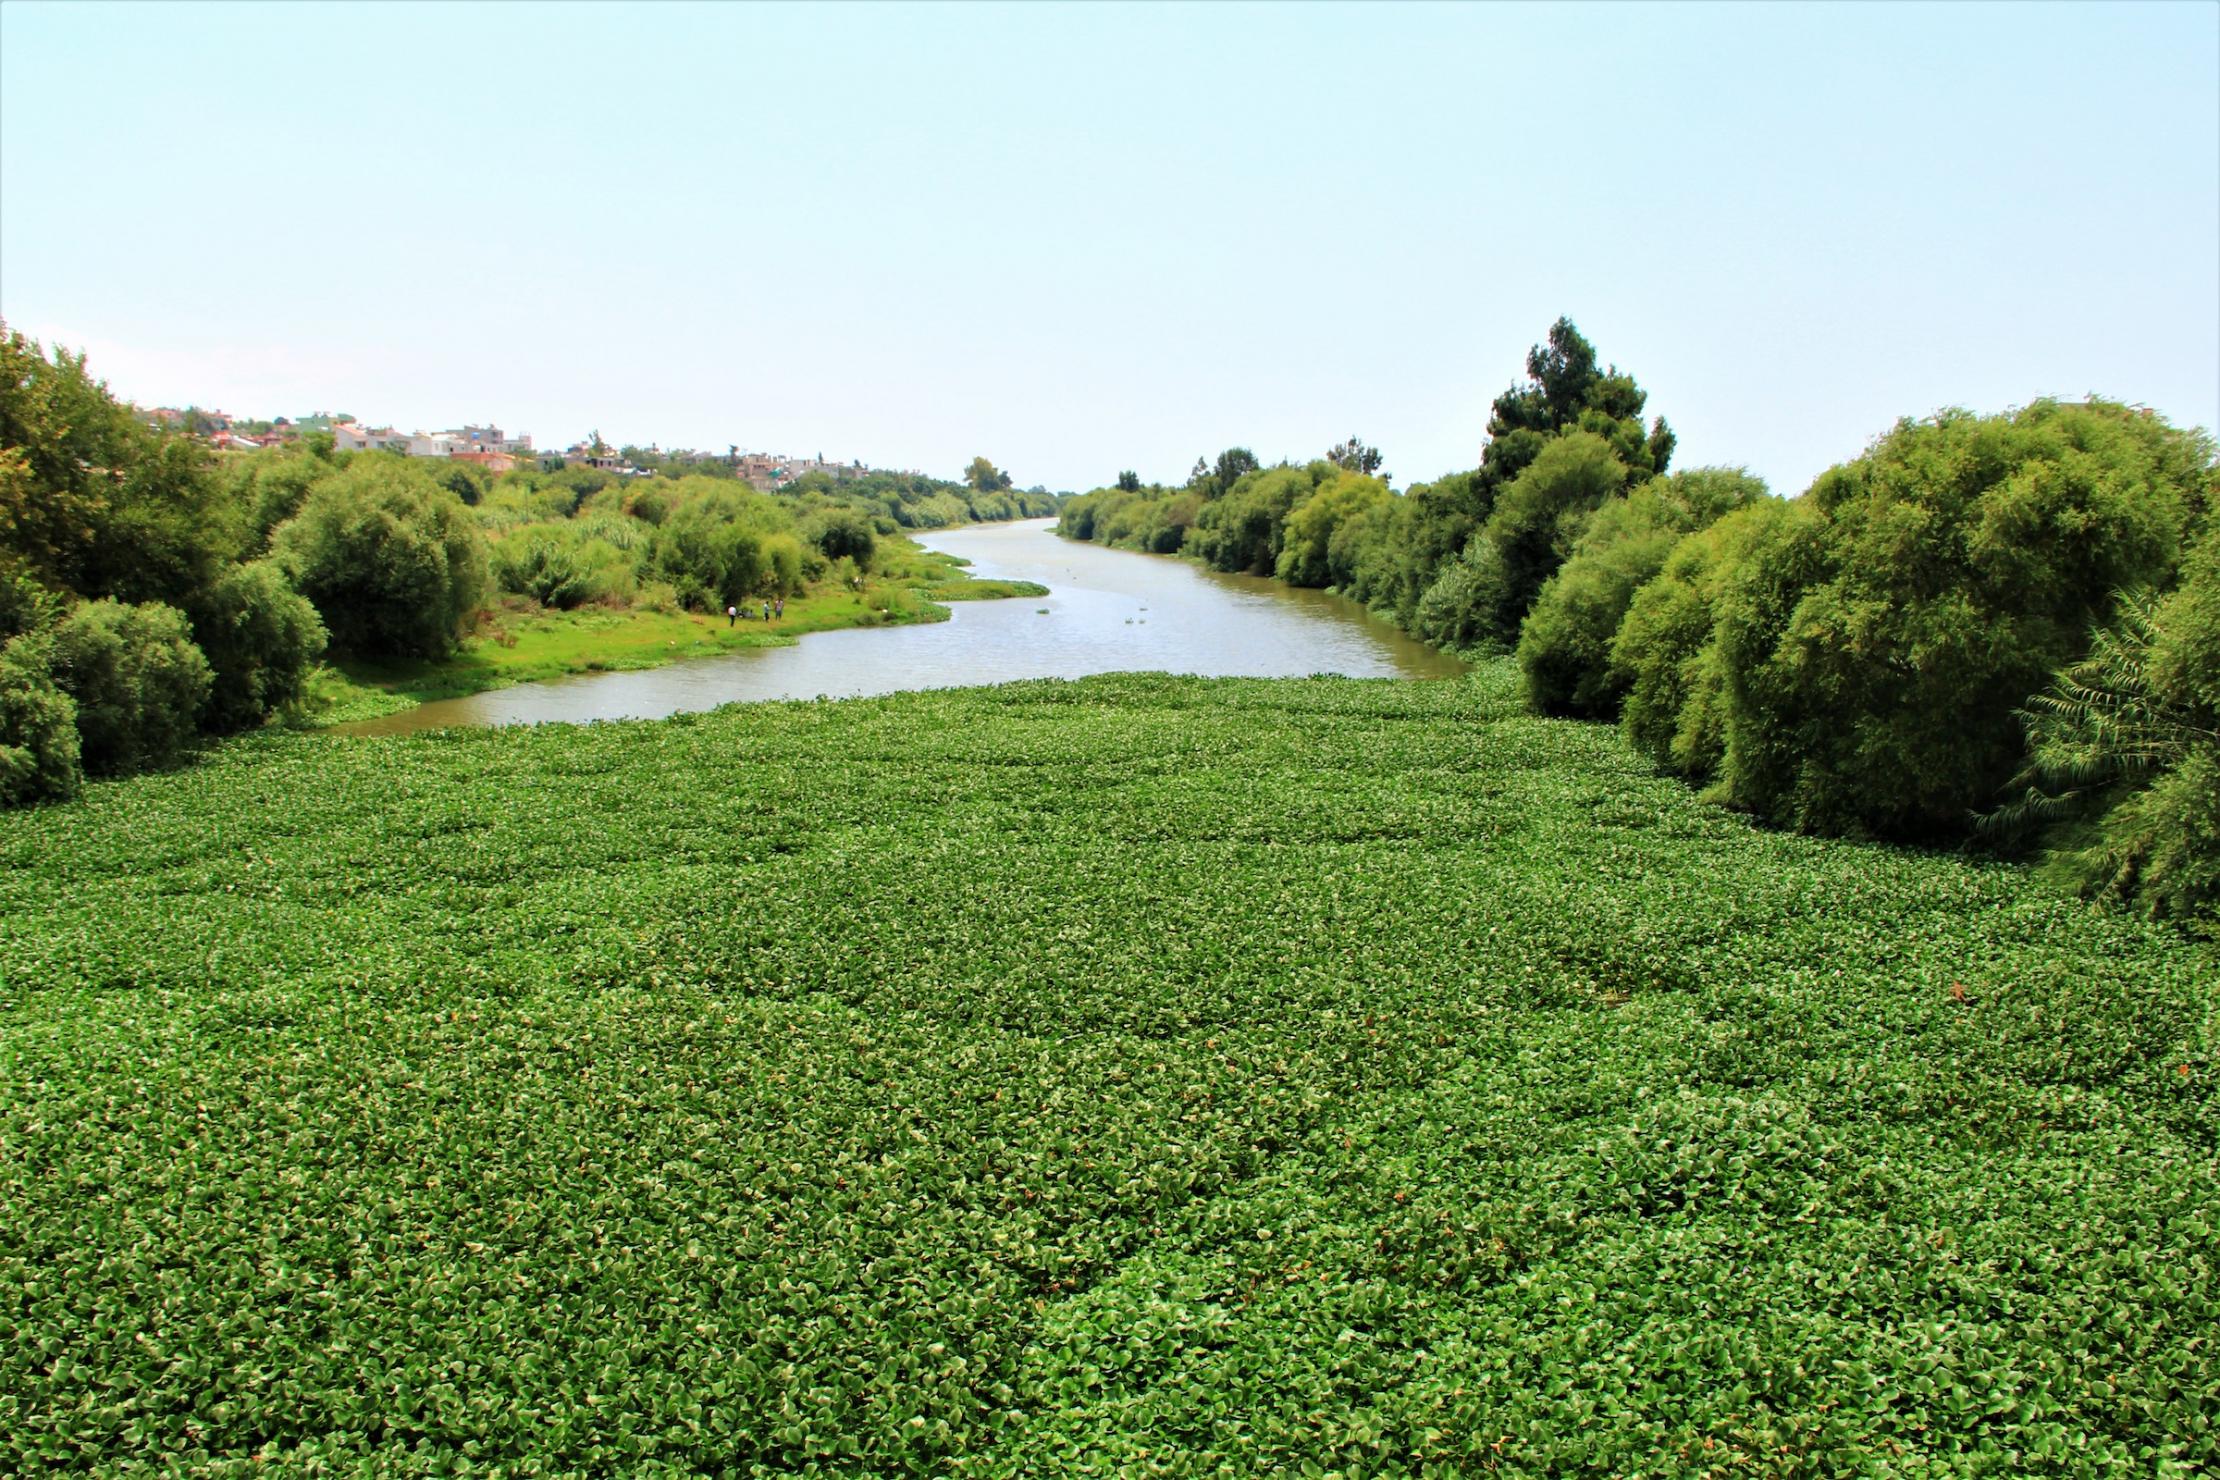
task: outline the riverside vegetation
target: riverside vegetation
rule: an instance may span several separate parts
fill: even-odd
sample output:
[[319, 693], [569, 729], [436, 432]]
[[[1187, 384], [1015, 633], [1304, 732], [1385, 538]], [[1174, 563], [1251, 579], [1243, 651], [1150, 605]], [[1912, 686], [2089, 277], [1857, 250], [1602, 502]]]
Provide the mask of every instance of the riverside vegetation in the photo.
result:
[[146, 1473], [1104, 1474], [2193, 1473], [2220, 1461], [2220, 1083], [2212, 945], [2048, 892], [2022, 868], [1761, 829], [1658, 776], [1608, 729], [1527, 715], [1511, 662], [1453, 681], [1102, 679], [732, 709], [674, 720], [348, 741], [272, 730], [224, 745], [190, 769], [91, 785], [77, 803], [0, 815], [0, 1311], [0, 1469]]
[[[551, 464], [490, 477], [474, 466], [377, 453], [335, 454], [328, 432], [294, 447], [218, 458], [189, 437], [147, 429], [88, 374], [83, 357], [42, 347], [0, 324], [0, 806], [72, 796], [84, 778], [173, 765], [199, 736], [246, 732], [277, 718], [332, 721], [561, 672], [642, 666], [836, 627], [944, 618], [943, 600], [1044, 593], [1028, 584], [978, 582], [899, 536], [905, 530], [1054, 513], [1052, 496], [1012, 489], [1010, 476], [978, 457], [963, 484], [878, 472], [839, 484], [817, 471], [770, 495], [738, 482], [727, 459], [660, 460], [653, 478]], [[726, 624], [726, 608], [785, 603], [778, 626]]]
[[1378, 474], [1382, 456], [1353, 437], [1309, 465], [1265, 467], [1244, 447], [1198, 463], [1184, 487], [1143, 486], [1134, 474], [1064, 505], [1063, 533], [1346, 593], [1424, 639], [1461, 651], [1516, 652], [1529, 704], [1538, 712], [1621, 721], [1627, 740], [1662, 768], [1707, 786], [1707, 796], [1780, 825], [1831, 835], [2039, 850], [2065, 884], [2209, 931], [2220, 923], [2220, 518], [2220, 468], [2211, 438], [2114, 401], [2048, 402], [1987, 418], [1956, 410], [1903, 423], [1787, 501], [1739, 468], [1667, 472], [1676, 441], [1662, 417], [1643, 423], [1647, 395], [1562, 319], [1527, 359], [1528, 378], [1494, 401], [1480, 467], [1395, 493]]

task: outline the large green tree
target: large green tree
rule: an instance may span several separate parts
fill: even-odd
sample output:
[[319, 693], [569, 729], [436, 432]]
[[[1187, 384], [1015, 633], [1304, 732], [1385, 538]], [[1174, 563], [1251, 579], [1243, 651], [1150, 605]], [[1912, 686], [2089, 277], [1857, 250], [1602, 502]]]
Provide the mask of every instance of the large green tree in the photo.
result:
[[365, 457], [313, 487], [296, 517], [276, 531], [274, 553], [296, 588], [313, 602], [338, 649], [367, 656], [442, 658], [453, 652], [475, 618], [491, 584], [483, 537], [461, 502], [407, 459]]

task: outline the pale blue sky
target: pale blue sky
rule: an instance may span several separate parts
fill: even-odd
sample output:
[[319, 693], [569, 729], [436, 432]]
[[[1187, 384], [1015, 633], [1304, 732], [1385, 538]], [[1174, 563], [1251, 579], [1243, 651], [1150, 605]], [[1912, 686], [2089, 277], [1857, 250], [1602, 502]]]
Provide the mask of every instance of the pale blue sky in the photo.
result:
[[1267, 458], [1313, 456], [1352, 430], [1383, 447], [1400, 484], [1476, 463], [1488, 405], [1561, 312], [1642, 383], [1681, 435], [1680, 464], [1744, 463], [1789, 494], [1906, 415], [2100, 391], [2208, 428], [2220, 421], [2220, 5], [1490, 6], [193, 6], [53, 5], [0, 3], [0, 316], [43, 340], [83, 347], [120, 395], [266, 415], [336, 408], [410, 428], [490, 419], [554, 445], [597, 428], [614, 440], [813, 453], [951, 474], [982, 451], [1027, 483], [1083, 490], [1126, 468], [1176, 481], [1199, 454], [1243, 442]]

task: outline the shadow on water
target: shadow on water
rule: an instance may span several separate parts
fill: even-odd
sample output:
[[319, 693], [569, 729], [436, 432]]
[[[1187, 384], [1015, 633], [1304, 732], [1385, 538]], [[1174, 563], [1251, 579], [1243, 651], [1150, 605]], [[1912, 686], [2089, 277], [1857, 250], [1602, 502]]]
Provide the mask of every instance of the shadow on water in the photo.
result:
[[1161, 671], [1208, 676], [1284, 677], [1328, 673], [1357, 677], [1441, 678], [1462, 674], [1467, 665], [1415, 641], [1348, 600], [1259, 578], [1221, 575], [1177, 559], [1129, 553], [1065, 540], [1051, 533], [1053, 521], [1037, 520], [924, 533], [918, 543], [969, 559], [975, 576], [1033, 581], [1051, 588], [1048, 597], [957, 603], [948, 623], [826, 632], [804, 637], [797, 645], [720, 655], [643, 671], [588, 674], [423, 704], [415, 709], [334, 730], [343, 734], [396, 734], [441, 727], [658, 717], [740, 701], [848, 696], [1123, 671]]

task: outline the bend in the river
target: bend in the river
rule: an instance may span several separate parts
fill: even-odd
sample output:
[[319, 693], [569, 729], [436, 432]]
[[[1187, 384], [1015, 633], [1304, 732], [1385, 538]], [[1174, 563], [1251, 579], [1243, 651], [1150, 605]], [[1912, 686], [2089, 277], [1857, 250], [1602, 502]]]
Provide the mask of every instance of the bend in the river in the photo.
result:
[[854, 696], [1035, 678], [1151, 670], [1210, 676], [1287, 677], [1320, 673], [1427, 678], [1456, 676], [1466, 665], [1412, 639], [1348, 600], [1259, 578], [1215, 574], [1186, 561], [1131, 553], [1059, 538], [1047, 519], [923, 533], [919, 544], [969, 558], [978, 577], [1034, 581], [1050, 588], [1050, 596], [958, 603], [949, 622], [815, 633], [792, 646], [724, 654], [648, 670], [588, 674], [443, 700], [340, 730], [349, 734], [397, 734], [439, 727], [658, 717], [739, 701]]

